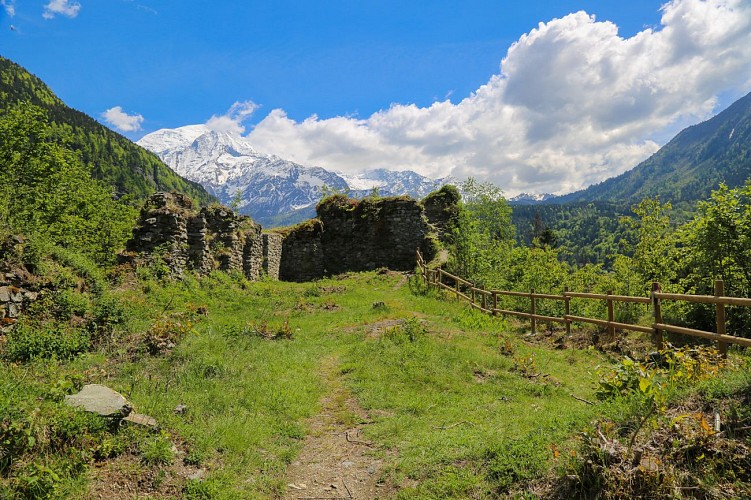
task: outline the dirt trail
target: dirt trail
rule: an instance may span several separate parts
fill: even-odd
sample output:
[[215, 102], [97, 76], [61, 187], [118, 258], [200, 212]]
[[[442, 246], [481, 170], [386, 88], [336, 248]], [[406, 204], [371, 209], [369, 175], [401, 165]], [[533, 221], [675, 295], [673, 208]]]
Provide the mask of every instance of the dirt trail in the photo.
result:
[[321, 412], [308, 421], [309, 434], [298, 457], [288, 468], [286, 478], [287, 490], [283, 499], [368, 499], [389, 497], [392, 492], [386, 485], [378, 482], [384, 461], [373, 456], [373, 446], [361, 435], [360, 430], [368, 421], [368, 416], [344, 386], [338, 368], [338, 361], [334, 356], [324, 359], [322, 368], [331, 391], [321, 400]]

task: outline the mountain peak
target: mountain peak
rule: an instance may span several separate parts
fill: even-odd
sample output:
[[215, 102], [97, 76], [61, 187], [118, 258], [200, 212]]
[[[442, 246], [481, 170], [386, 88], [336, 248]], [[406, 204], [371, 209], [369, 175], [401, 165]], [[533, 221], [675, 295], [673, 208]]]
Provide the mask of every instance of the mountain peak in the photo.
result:
[[238, 192], [242, 196], [237, 209], [266, 226], [294, 223], [315, 216], [314, 208], [327, 188], [348, 193], [355, 197], [368, 196], [376, 186], [382, 196], [408, 194], [419, 199], [451, 180], [433, 180], [411, 171], [390, 171], [382, 168], [370, 170], [358, 175], [348, 175], [332, 172], [320, 167], [308, 167], [270, 155], [257, 152], [245, 137], [211, 129], [204, 125], [192, 125], [173, 129], [162, 129], [145, 136], [137, 143], [155, 153], [178, 173], [201, 184], [224, 203], [231, 204]]

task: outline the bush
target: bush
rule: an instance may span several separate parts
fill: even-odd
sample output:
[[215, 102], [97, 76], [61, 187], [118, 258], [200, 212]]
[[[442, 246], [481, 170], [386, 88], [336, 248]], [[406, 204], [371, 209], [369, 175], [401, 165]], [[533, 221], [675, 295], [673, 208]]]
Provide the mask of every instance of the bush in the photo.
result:
[[410, 318], [403, 323], [392, 327], [386, 330], [383, 337], [384, 338], [398, 344], [404, 343], [406, 342], [413, 343], [426, 336], [428, 332], [424, 325], [416, 318]]
[[159, 354], [171, 350], [191, 331], [192, 325], [189, 321], [185, 322], [168, 319], [166, 320], [157, 320], [146, 333], [145, 342], [150, 354]]
[[83, 294], [77, 293], [72, 290], [67, 289], [65, 290], [60, 290], [54, 294], [53, 299], [56, 312], [58, 317], [62, 319], [67, 320], [74, 316], [85, 317], [89, 311], [90, 307], [90, 303], [87, 296]]
[[43, 325], [37, 327], [21, 322], [8, 334], [5, 348], [4, 357], [10, 361], [26, 361], [36, 358], [47, 358], [70, 359], [88, 350], [91, 344], [91, 340], [88, 333], [80, 329], [74, 329], [58, 325]]
[[162, 436], [157, 436], [142, 444], [140, 449], [142, 462], [148, 465], [167, 465], [172, 462], [174, 455], [172, 448], [172, 444], [169, 440]]

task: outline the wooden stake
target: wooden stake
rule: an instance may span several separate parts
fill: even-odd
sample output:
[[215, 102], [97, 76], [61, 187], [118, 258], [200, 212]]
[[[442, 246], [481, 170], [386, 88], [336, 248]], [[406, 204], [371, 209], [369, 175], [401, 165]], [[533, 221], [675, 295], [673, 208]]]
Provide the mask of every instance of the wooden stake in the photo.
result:
[[[726, 334], [726, 321], [725, 308], [724, 304], [718, 303], [716, 306], [716, 323], [717, 333], [722, 335]], [[716, 279], [714, 285], [715, 296], [724, 296], [724, 282], [720, 279]], [[728, 347], [728, 343], [724, 342], [718, 342], [718, 351], [725, 357], [727, 356]]]
[[531, 302], [530, 308], [531, 318], [531, 333], [534, 335], [536, 332], [536, 320], [534, 316], [536, 313], [536, 300], [534, 296], [535, 290], [531, 288], [531, 298], [530, 296]]
[[[655, 325], [663, 323], [661, 307], [661, 300], [654, 293], [661, 292], [661, 288], [659, 282], [652, 282], [652, 300], [654, 319]], [[663, 350], [663, 336], [661, 331], [655, 326], [653, 329], [652, 339], [655, 346], [658, 351]]]
[[[606, 300], [607, 304], [608, 322], [612, 323], [615, 320], [614, 315], [614, 305], [612, 299], [609, 298]], [[611, 341], [615, 341], [615, 326], [609, 325], [607, 329]], [[611, 295], [613, 294], [612, 290], [607, 291], [607, 295]]]
[[[565, 293], [569, 292], [569, 288], [567, 285], [564, 289], [564, 301], [565, 313], [564, 317], [566, 318], [570, 315], [570, 297], [566, 296], [565, 297]], [[565, 324], [566, 328], [566, 334], [567, 336], [571, 334], [571, 321], [567, 318]]]

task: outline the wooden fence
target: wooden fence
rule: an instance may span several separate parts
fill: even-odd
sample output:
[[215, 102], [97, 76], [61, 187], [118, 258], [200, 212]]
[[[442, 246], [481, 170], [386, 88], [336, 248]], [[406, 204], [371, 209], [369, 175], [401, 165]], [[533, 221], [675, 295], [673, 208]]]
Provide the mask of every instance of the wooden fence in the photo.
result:
[[[751, 298], [723, 297], [724, 289], [723, 280], [715, 280], [715, 296], [663, 293], [658, 282], [653, 283], [650, 297], [614, 295], [610, 292], [603, 294], [571, 292], [566, 287], [561, 295], [536, 293], [534, 289], [527, 292], [492, 290], [485, 290], [462, 278], [451, 274], [440, 268], [432, 269], [428, 267], [421, 254], [417, 250], [417, 263], [427, 286], [445, 290], [460, 299], [466, 300], [475, 308], [492, 315], [508, 315], [530, 319], [532, 333], [535, 333], [537, 320], [552, 322], [563, 323], [569, 335], [572, 322], [593, 324], [604, 327], [614, 338], [616, 329], [650, 333], [657, 349], [663, 348], [663, 331], [703, 338], [718, 342], [720, 352], [726, 354], [729, 343], [747, 347], [751, 345], [751, 339], [726, 334], [725, 306], [736, 306], [751, 307]], [[663, 300], [670, 300], [709, 304], [714, 304], [716, 309], [716, 332], [712, 332], [666, 324], [662, 316], [662, 304]], [[652, 306], [653, 322], [651, 326], [615, 322], [615, 303], [637, 303]], [[591, 318], [571, 315], [571, 298], [606, 301], [607, 319]], [[529, 311], [517, 311], [498, 308], [498, 298], [503, 296], [525, 297], [529, 299]], [[563, 301], [565, 313], [562, 317], [542, 315], [537, 313], [539, 300]]]

